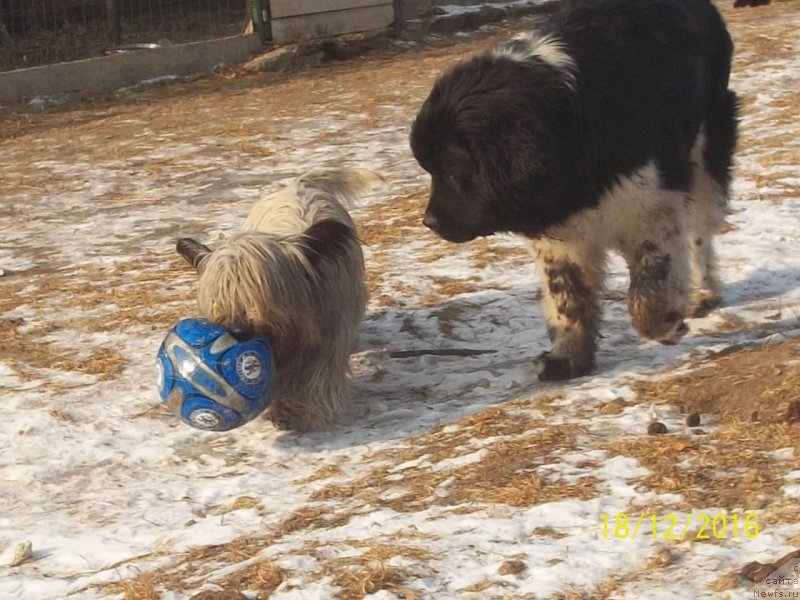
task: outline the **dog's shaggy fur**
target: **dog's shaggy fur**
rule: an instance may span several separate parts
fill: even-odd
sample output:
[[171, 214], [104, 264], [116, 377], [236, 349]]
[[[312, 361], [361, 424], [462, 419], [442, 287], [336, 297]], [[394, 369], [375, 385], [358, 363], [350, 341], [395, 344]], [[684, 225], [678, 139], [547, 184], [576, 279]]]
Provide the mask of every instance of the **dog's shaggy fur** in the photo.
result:
[[688, 329], [683, 318], [709, 310], [720, 301], [721, 287], [716, 271], [712, 240], [724, 220], [737, 127], [736, 98], [728, 86], [733, 46], [722, 18], [709, 0], [572, 0], [536, 32], [525, 34], [454, 66], [439, 78], [418, 114], [411, 133], [411, 148], [420, 165], [431, 174], [431, 195], [423, 222], [447, 241], [460, 242], [502, 231], [525, 235], [543, 281], [543, 310], [554, 346], [536, 360], [541, 379], [565, 379], [589, 373], [594, 366], [601, 311], [598, 302], [608, 250], [619, 251], [627, 260], [630, 272], [629, 307], [635, 326], [643, 337], [675, 344]]
[[278, 427], [299, 431], [319, 429], [331, 423], [342, 409], [347, 393], [349, 356], [356, 343], [357, 329], [363, 318], [368, 297], [364, 281], [364, 259], [354, 224], [345, 207], [356, 197], [383, 180], [375, 172], [358, 169], [338, 169], [312, 172], [298, 178], [292, 185], [260, 199], [253, 205], [241, 232], [224, 241], [213, 250], [188, 237], [178, 240], [177, 251], [199, 271], [198, 305], [201, 315], [246, 336], [265, 336], [271, 341], [276, 361], [276, 392], [267, 414]]

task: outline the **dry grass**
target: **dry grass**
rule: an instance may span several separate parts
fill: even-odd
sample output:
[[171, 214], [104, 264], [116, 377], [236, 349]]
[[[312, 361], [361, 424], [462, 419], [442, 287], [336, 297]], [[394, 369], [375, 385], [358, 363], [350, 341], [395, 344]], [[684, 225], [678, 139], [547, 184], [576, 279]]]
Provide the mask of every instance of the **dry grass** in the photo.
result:
[[323, 481], [342, 474], [342, 470], [338, 465], [330, 464], [326, 464], [321, 467], [311, 475], [307, 477], [294, 480], [293, 483], [296, 485], [305, 485], [314, 482]]
[[[119, 376], [126, 364], [126, 360], [117, 349], [100, 347], [90, 348], [88, 352], [76, 352], [75, 348], [55, 342], [48, 343], [46, 337], [48, 331], [44, 329], [22, 332], [23, 319], [0, 321], [3, 342], [0, 346], [0, 360], [12, 368], [23, 379], [32, 379], [40, 377], [42, 369], [91, 375], [100, 381], [110, 381]], [[52, 381], [51, 386], [58, 386]]]
[[[759, 152], [757, 160], [761, 168], [766, 170], [777, 167], [786, 167], [787, 171], [782, 174], [779, 169], [772, 172], [750, 173], [760, 188], [771, 188], [771, 193], [762, 197], [772, 200], [796, 197], [798, 190], [797, 185], [785, 181], [794, 166], [800, 162], [800, 145], [798, 141], [797, 115], [800, 110], [800, 94], [789, 78], [776, 82], [767, 101], [745, 94], [741, 96], [741, 109], [747, 124], [741, 127], [739, 149], [757, 148]], [[797, 10], [796, 0], [773, 0], [772, 4], [753, 10], [734, 10], [729, 6], [720, 6], [730, 27], [736, 47], [734, 59], [734, 71], [743, 73], [769, 68], [765, 63], [790, 62], [797, 60], [796, 27], [792, 20], [785, 17]], [[761, 106], [756, 102], [768, 102]]]
[[325, 506], [308, 506], [297, 509], [280, 524], [276, 531], [277, 537], [283, 537], [300, 530], [321, 529], [326, 529], [338, 527], [344, 525], [352, 518], [353, 514], [345, 509], [337, 513], [332, 509], [330, 505]]
[[482, 286], [478, 277], [474, 276], [470, 276], [459, 278], [440, 276], [435, 276], [428, 279], [431, 286], [431, 291], [424, 295], [420, 303], [421, 306], [434, 306], [450, 299], [457, 295], [474, 293], [481, 290]]
[[[33, 319], [15, 318], [0, 319], [0, 360], [12, 367], [20, 378], [27, 380], [42, 378], [42, 369], [91, 375], [101, 382], [118, 378], [128, 361], [117, 348], [97, 346], [84, 350], [64, 341], [79, 334], [112, 333], [143, 327], [166, 329], [192, 310], [193, 299], [175, 298], [176, 273], [187, 276], [187, 268], [178, 260], [150, 253], [141, 255], [138, 259], [107, 267], [86, 266], [78, 270], [56, 269], [52, 271], [18, 274], [6, 282], [0, 282], [0, 314], [27, 306], [38, 315]], [[45, 381], [50, 388], [58, 388], [61, 384]]]
[[470, 261], [473, 267], [480, 269], [495, 265], [501, 265], [509, 267], [516, 267], [528, 264], [533, 264], [533, 260], [530, 255], [520, 243], [520, 246], [509, 247], [501, 246], [489, 239], [480, 238], [473, 241], [469, 246], [470, 256]]
[[[210, 582], [223, 588], [224, 593], [254, 592], [259, 599], [267, 599], [292, 573], [269, 558], [256, 558], [261, 552], [287, 535], [309, 527], [324, 526], [309, 509], [301, 509], [302, 516], [295, 514], [280, 525], [276, 531], [264, 536], [244, 536], [228, 543], [195, 548], [186, 553], [173, 565], [144, 572], [134, 578], [121, 582], [96, 586], [110, 594], [122, 594], [126, 600], [148, 600], [161, 598], [161, 591], [185, 593], [189, 589]], [[319, 575], [330, 577], [339, 590], [338, 598], [359, 600], [367, 594], [386, 589], [409, 598], [409, 590], [403, 585], [412, 575], [408, 569], [391, 564], [396, 557], [425, 564], [434, 558], [423, 548], [397, 543], [377, 543], [353, 540], [346, 543], [353, 548], [366, 548], [362, 553], [342, 558], [326, 558], [319, 554], [319, 543], [307, 543], [294, 554], [315, 556], [321, 564]], [[212, 571], [227, 565], [235, 565], [247, 561], [248, 565], [224, 577], [209, 579]]]
[[434, 558], [430, 553], [415, 547], [393, 544], [378, 544], [368, 546], [367, 550], [358, 556], [328, 560], [322, 564], [321, 574], [332, 578], [334, 584], [338, 589], [337, 598], [344, 600], [361, 600], [368, 594], [373, 594], [382, 590], [390, 591], [402, 597], [411, 598], [417, 597], [405, 585], [415, 574], [408, 569], [390, 564], [391, 559], [398, 557], [424, 563]]
[[[312, 496], [312, 504], [296, 509], [270, 531], [258, 536], [243, 536], [228, 543], [194, 548], [180, 556], [171, 565], [147, 571], [132, 579], [102, 587], [107, 592], [125, 595], [132, 600], [146, 600], [162, 590], [182, 592], [206, 582], [216, 568], [250, 561], [247, 566], [234, 574], [213, 582], [228, 590], [255, 590], [264, 598], [291, 575], [272, 561], [257, 557], [268, 547], [297, 533], [340, 527], [368, 508], [387, 507], [400, 511], [420, 510], [434, 506], [454, 506], [454, 513], [478, 511], [482, 502], [521, 506], [569, 498], [591, 498], [595, 493], [595, 481], [591, 476], [571, 485], [558, 480], [548, 481], [530, 472], [551, 459], [553, 454], [574, 449], [575, 437], [585, 431], [576, 425], [552, 425], [494, 407], [410, 440], [402, 449], [382, 451], [371, 458], [377, 466], [366, 476], [356, 481], [331, 483]], [[415, 574], [392, 563], [395, 556], [424, 565], [433, 558], [428, 552], [414, 545], [395, 542], [391, 544], [349, 541], [348, 546], [367, 548], [363, 553], [345, 558], [330, 558], [317, 554], [318, 544], [307, 544], [303, 552], [319, 557], [322, 575], [329, 575], [340, 590], [339, 597], [356, 599], [383, 589], [410, 598], [414, 597], [406, 585]], [[459, 457], [483, 449], [483, 454], [473, 462], [435, 470], [425, 465]], [[224, 511], [258, 506], [257, 499], [241, 497]], [[313, 479], [333, 478], [341, 474], [337, 468], [323, 468]], [[556, 531], [539, 531], [541, 535], [559, 537]], [[399, 489], [405, 492], [403, 496], [385, 495]], [[387, 480], [388, 475], [401, 477], [396, 481]]]
[[[428, 232], [421, 224], [421, 216], [427, 201], [428, 189], [420, 189], [394, 198], [389, 202], [374, 205], [369, 208], [365, 216], [358, 218], [356, 223], [361, 241], [368, 246], [383, 248], [405, 242]], [[432, 234], [427, 234], [431, 240], [435, 240]]]
[[132, 579], [107, 585], [104, 589], [111, 594], [122, 595], [125, 600], [161, 600], [162, 596], [160, 589], [163, 587], [163, 580], [158, 572], [146, 572]]
[[[787, 422], [788, 403], [800, 400], [800, 339], [792, 339], [781, 343], [736, 351], [721, 357], [709, 359], [690, 372], [682, 375], [635, 384], [640, 401], [678, 405], [685, 413], [698, 412], [703, 420], [720, 418], [720, 427], [707, 436], [673, 435], [627, 439], [606, 444], [606, 449], [616, 454], [634, 457], [651, 472], [641, 483], [660, 493], [680, 493], [684, 500], [679, 507], [685, 511], [697, 506], [712, 506], [730, 510], [764, 508], [765, 501], [774, 502], [781, 497], [785, 471], [800, 468], [800, 422]], [[778, 462], [769, 453], [782, 448], [795, 448], [794, 459]], [[690, 460], [689, 469], [679, 465]]]
[[381, 306], [395, 306], [401, 304], [401, 298], [418, 298], [417, 304], [423, 306], [435, 305], [455, 295], [474, 292], [480, 289], [480, 280], [473, 276], [463, 278], [433, 277], [425, 280], [425, 285], [417, 289], [395, 280], [399, 273], [393, 266], [393, 253], [397, 247], [411, 240], [418, 240], [426, 244], [417, 258], [419, 263], [432, 263], [452, 253], [453, 249], [422, 226], [421, 219], [428, 194], [428, 189], [420, 189], [395, 198], [389, 202], [371, 207], [366, 215], [357, 219], [357, 228], [362, 242], [371, 248], [373, 253], [367, 268], [367, 285], [374, 302]]
[[280, 586], [287, 577], [287, 571], [281, 568], [272, 561], [262, 559], [222, 579], [214, 582], [224, 588], [235, 590], [247, 590], [251, 592], [255, 592], [258, 598], [266, 599]]
[[641, 401], [678, 405], [685, 414], [693, 412], [719, 414], [723, 423], [751, 421], [755, 416], [763, 423], [769, 426], [784, 422], [789, 404], [800, 399], [800, 339], [795, 338], [778, 343], [748, 349], [730, 350], [724, 355], [701, 362], [685, 375], [635, 383], [634, 387]]
[[256, 509], [260, 508], [262, 504], [259, 499], [249, 496], [241, 496], [228, 505], [221, 507], [215, 511], [218, 514], [226, 514], [237, 510], [250, 509]]
[[[380, 452], [372, 459], [378, 466], [360, 480], [331, 484], [316, 492], [312, 498], [317, 501], [341, 501], [390, 508], [399, 512], [419, 511], [434, 506], [450, 506], [474, 503], [496, 503], [519, 507], [566, 498], [590, 498], [594, 493], [595, 480], [589, 476], [578, 483], [568, 484], [562, 481], [548, 481], [532, 472], [539, 466], [545, 464], [555, 453], [573, 448], [576, 436], [585, 430], [576, 424], [552, 425], [521, 415], [513, 415], [501, 409], [489, 409], [448, 426], [408, 441], [403, 449]], [[479, 451], [483, 453], [471, 462], [457, 466], [431, 468], [443, 461]], [[410, 464], [399, 471], [396, 466]]]

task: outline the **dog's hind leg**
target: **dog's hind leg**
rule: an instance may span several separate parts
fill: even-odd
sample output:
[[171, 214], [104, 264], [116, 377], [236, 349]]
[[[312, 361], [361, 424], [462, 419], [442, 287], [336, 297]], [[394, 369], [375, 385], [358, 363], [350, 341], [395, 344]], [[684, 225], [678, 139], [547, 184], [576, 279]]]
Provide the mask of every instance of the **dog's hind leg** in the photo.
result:
[[564, 380], [588, 374], [594, 368], [598, 329], [601, 318], [598, 295], [603, 283], [606, 254], [602, 246], [579, 242], [571, 243], [545, 238], [527, 241], [529, 248], [535, 259], [542, 282], [542, 310], [553, 346], [551, 350], [541, 354], [536, 361], [539, 378], [543, 380]]
[[720, 303], [722, 294], [722, 286], [717, 271], [716, 254], [714, 248], [714, 236], [719, 232], [724, 220], [727, 204], [727, 197], [716, 182], [711, 178], [701, 162], [694, 164], [694, 174], [689, 211], [689, 231], [691, 250], [691, 269], [692, 291], [690, 315], [697, 317], [705, 315]]
[[199, 272], [203, 259], [212, 253], [212, 249], [202, 244], [191, 238], [180, 238], [176, 245], [176, 251], [193, 267]]
[[725, 91], [711, 110], [703, 132], [697, 138], [691, 157], [693, 173], [689, 222], [692, 248], [692, 280], [693, 285], [692, 316], [702, 316], [720, 303], [722, 292], [720, 279], [717, 273], [716, 259], [713, 244], [714, 238], [720, 231], [729, 202], [730, 173], [732, 166], [737, 134], [737, 97], [732, 91]]

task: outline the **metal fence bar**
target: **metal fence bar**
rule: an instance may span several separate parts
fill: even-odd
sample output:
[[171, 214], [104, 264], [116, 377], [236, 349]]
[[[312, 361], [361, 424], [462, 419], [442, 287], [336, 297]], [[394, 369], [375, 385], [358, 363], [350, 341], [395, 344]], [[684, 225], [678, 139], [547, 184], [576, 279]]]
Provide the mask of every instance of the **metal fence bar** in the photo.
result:
[[[244, 22], [253, 16], [252, 0], [0, 0], [0, 71], [99, 56], [133, 44], [180, 43], [213, 39], [241, 34]], [[258, 0], [263, 4], [269, 0]]]
[[117, 9], [117, 0], [106, 0], [106, 30], [109, 47], [116, 47], [120, 45], [121, 41], [121, 23], [118, 10]]

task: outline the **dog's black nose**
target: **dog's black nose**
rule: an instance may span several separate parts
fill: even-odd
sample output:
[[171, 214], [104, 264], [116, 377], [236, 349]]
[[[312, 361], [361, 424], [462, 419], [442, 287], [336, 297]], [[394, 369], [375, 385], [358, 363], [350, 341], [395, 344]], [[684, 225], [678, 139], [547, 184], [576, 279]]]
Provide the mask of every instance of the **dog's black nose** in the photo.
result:
[[428, 210], [423, 217], [423, 224], [427, 227], [434, 231], [438, 231], [439, 224], [437, 218]]

